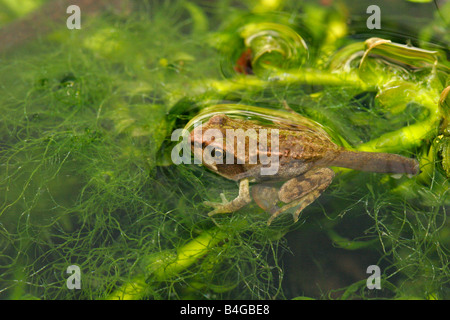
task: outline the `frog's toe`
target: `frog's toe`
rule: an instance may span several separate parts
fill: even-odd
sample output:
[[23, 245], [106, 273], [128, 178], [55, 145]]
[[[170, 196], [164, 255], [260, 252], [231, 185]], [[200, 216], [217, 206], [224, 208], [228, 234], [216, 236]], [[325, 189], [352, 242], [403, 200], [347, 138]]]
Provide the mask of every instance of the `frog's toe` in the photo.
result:
[[215, 210], [209, 212], [208, 215], [210, 217], [211, 217], [221, 212], [218, 212], [215, 208]]
[[299, 216], [302, 210], [298, 211], [298, 209], [296, 212], [292, 213], [294, 223], [295, 223], [299, 220]]
[[204, 205], [215, 208], [212, 211], [208, 212], [208, 216], [210, 217], [217, 214], [221, 212], [219, 206], [222, 204], [218, 203], [217, 203], [206, 201], [205, 200]]
[[224, 193], [220, 193], [220, 197], [222, 201], [221, 203], [217, 202], [204, 201], [203, 203], [204, 205], [216, 208], [219, 208], [224, 206], [230, 203], [227, 199]]
[[226, 199], [226, 197], [224, 193], [220, 193], [220, 196], [223, 204], [230, 202]]
[[217, 209], [223, 206], [223, 203], [213, 202], [208, 201], [204, 201], [203, 203], [205, 206], [212, 207], [216, 209]]
[[203, 202], [204, 205], [215, 208], [214, 209], [214, 210], [209, 212], [208, 215], [208, 216], [212, 216], [219, 213], [228, 213], [232, 212], [229, 207], [229, 202], [226, 201], [226, 198], [225, 201], [222, 203], [206, 201]]

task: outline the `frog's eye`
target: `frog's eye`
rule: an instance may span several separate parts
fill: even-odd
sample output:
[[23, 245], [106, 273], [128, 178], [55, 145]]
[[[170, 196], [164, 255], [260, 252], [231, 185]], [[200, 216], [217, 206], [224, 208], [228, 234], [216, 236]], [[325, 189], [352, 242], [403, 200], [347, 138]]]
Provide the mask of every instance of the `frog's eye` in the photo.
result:
[[222, 159], [224, 155], [224, 152], [222, 150], [218, 149], [214, 149], [211, 154], [213, 158], [218, 159]]
[[205, 163], [210, 164], [214, 163], [217, 164], [222, 164], [224, 163], [225, 155], [225, 151], [220, 148], [210, 145], [209, 145], [204, 149], [204, 153], [203, 158]]

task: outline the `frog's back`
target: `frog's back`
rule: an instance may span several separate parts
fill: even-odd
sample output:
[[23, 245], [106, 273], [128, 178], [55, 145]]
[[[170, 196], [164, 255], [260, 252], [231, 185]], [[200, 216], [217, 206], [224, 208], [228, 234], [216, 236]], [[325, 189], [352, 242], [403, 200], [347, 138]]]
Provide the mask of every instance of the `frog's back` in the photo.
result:
[[[339, 148], [323, 130], [314, 128], [309, 125], [285, 123], [262, 125], [254, 121], [231, 118], [223, 114], [218, 114], [210, 118], [203, 126], [203, 133], [209, 129], [219, 130], [224, 138], [219, 144], [218, 140], [212, 142], [207, 141], [205, 145], [215, 144], [215, 147], [223, 146], [223, 155], [231, 152], [232, 163], [216, 164], [212, 170], [229, 179], [238, 180], [245, 178], [251, 178], [256, 181], [269, 180], [283, 180], [303, 174], [317, 162], [330, 154], [334, 154]], [[244, 157], [239, 157], [237, 150], [238, 138], [245, 142], [245, 153]], [[261, 168], [276, 165], [278, 169], [271, 174], [263, 174]], [[226, 150], [227, 142], [233, 144], [233, 151]], [[277, 138], [272, 141], [272, 134], [276, 134]], [[250, 161], [253, 155], [254, 163]], [[269, 158], [271, 163], [266, 163]], [[250, 146], [258, 146], [256, 149]], [[249, 134], [251, 130], [254, 134]], [[260, 148], [260, 144], [265, 146]]]

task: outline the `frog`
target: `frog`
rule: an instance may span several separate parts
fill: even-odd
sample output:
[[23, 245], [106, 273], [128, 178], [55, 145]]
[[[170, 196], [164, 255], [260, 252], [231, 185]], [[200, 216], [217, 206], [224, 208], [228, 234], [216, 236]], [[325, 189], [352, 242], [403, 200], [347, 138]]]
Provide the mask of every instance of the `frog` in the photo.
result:
[[[195, 157], [201, 160], [202, 164], [215, 173], [239, 184], [239, 192], [237, 197], [230, 201], [221, 193], [221, 202], [204, 201], [205, 205], [214, 208], [207, 214], [211, 217], [218, 214], [235, 212], [253, 201], [261, 208], [270, 214], [267, 225], [285, 211], [295, 208], [292, 214], [294, 223], [298, 221], [301, 212], [312, 203], [328, 188], [335, 176], [334, 167], [379, 173], [417, 175], [420, 170], [418, 160], [391, 153], [358, 151], [346, 148], [333, 141], [331, 137], [322, 127], [278, 121], [263, 123], [250, 119], [242, 119], [223, 113], [213, 115], [200, 126], [201, 130], [193, 129], [190, 133], [190, 145]], [[249, 149], [252, 144], [261, 142], [261, 133], [276, 132], [277, 139], [276, 145], [265, 138], [266, 148]], [[269, 156], [277, 161], [277, 170], [269, 174], [263, 174], [263, 168], [267, 168], [268, 162], [262, 163], [263, 156]], [[245, 144], [245, 152], [239, 152], [238, 143], [240, 137]], [[247, 132], [251, 130], [257, 135], [238, 136]], [[215, 129], [215, 136], [205, 134]], [[230, 138], [226, 134], [230, 132], [236, 133]], [[256, 161], [250, 162], [252, 155]], [[234, 161], [224, 161], [230, 158]], [[208, 160], [205, 154], [209, 154]], [[211, 161], [212, 155], [215, 161]]]

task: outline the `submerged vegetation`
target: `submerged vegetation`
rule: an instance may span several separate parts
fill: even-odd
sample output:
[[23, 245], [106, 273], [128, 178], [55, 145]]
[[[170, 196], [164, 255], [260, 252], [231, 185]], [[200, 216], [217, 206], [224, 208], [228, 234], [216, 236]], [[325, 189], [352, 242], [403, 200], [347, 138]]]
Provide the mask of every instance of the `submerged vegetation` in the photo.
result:
[[[397, 3], [399, 8], [427, 8], [424, 25], [410, 24], [406, 35], [392, 32], [406, 26], [391, 20], [381, 30], [366, 29], [366, 5], [351, 7], [352, 2], [250, 1], [244, 4], [233, 1], [115, 1], [93, 14], [82, 10], [82, 29], [70, 30], [65, 25], [66, 11], [57, 22], [38, 12], [52, 1], [29, 0], [23, 8], [10, 7], [0, 16], [1, 38], [15, 29], [8, 27], [35, 11], [35, 25], [53, 24], [41, 34], [0, 52], [0, 298], [7, 299], [233, 299], [351, 298], [444, 299], [450, 298], [450, 272], [449, 265], [450, 227], [447, 217], [450, 206], [450, 98], [449, 27], [450, 5]], [[220, 215], [213, 222], [203, 201], [217, 201], [222, 191], [229, 199], [237, 194], [236, 184], [193, 164], [171, 164], [171, 132], [208, 113], [236, 111], [241, 106], [251, 106], [242, 112], [264, 108], [270, 116], [287, 107], [321, 124], [339, 144], [357, 150], [395, 153], [420, 160], [421, 174], [411, 178], [336, 169], [337, 176], [326, 192], [303, 212], [297, 224], [286, 214], [267, 227], [268, 214], [253, 204], [232, 214]], [[366, 285], [368, 265], [381, 266], [381, 290], [369, 290]], [[69, 290], [67, 267], [77, 265], [81, 272], [81, 288]], [[0, 8], [8, 8], [10, 1], [0, 0]], [[297, 247], [301, 259], [292, 262]], [[335, 272], [335, 278], [323, 274]]]

